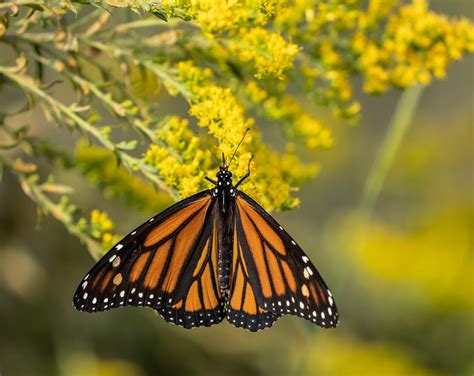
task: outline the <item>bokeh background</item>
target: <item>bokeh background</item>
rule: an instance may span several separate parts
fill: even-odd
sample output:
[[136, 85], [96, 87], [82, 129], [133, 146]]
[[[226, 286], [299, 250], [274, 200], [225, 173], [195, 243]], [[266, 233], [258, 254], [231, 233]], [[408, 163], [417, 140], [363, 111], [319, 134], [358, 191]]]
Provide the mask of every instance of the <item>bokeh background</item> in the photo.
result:
[[[128, 308], [92, 315], [76, 312], [70, 303], [77, 284], [94, 261], [81, 243], [67, 233], [63, 226], [50, 217], [37, 216], [36, 206], [19, 190], [16, 178], [6, 173], [0, 187], [0, 375], [65, 375], [69, 376], [148, 375], [468, 375], [474, 374], [473, 301], [473, 57], [467, 57], [450, 67], [445, 80], [435, 82], [424, 90], [412, 124], [392, 165], [379, 198], [370, 214], [360, 210], [364, 187], [400, 95], [396, 90], [379, 97], [358, 96], [362, 103], [364, 121], [354, 127], [336, 123], [332, 125], [336, 145], [333, 150], [315, 152], [309, 156], [321, 162], [319, 177], [302, 187], [300, 207], [289, 212], [276, 213], [275, 217], [308, 253], [333, 291], [341, 317], [341, 325], [336, 330], [324, 330], [292, 317], [282, 317], [272, 329], [256, 333], [240, 330], [226, 324], [189, 331], [166, 323], [151, 310]], [[104, 197], [90, 182], [71, 180], [85, 208], [106, 207], [122, 234], [145, 219], [158, 207], [133, 210], [117, 201]], [[474, 17], [471, 1], [432, 1], [431, 8], [447, 14]], [[28, 119], [37, 132], [68, 140], [68, 132], [50, 127], [41, 116]], [[13, 92], [8, 105], [18, 106], [23, 97]]]

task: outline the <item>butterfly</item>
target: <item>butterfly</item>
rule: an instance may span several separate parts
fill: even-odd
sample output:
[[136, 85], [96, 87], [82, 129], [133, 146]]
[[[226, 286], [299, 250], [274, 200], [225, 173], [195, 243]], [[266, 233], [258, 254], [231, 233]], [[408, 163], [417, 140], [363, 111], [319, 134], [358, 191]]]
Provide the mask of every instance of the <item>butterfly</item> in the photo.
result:
[[216, 180], [206, 177], [213, 187], [183, 200], [170, 207], [133, 230], [109, 251], [90, 271], [81, 281], [74, 295], [73, 304], [79, 311], [96, 312], [124, 306], [142, 306], [154, 309], [168, 322], [187, 328], [216, 325], [225, 318], [234, 326], [256, 331], [270, 327], [284, 314], [301, 317], [324, 328], [335, 328], [339, 322], [338, 312], [331, 293], [321, 276], [308, 257], [288, 233], [256, 202], [237, 188], [250, 176], [250, 161], [248, 172], [234, 186], [229, 168], [235, 153], [227, 166], [224, 157]]

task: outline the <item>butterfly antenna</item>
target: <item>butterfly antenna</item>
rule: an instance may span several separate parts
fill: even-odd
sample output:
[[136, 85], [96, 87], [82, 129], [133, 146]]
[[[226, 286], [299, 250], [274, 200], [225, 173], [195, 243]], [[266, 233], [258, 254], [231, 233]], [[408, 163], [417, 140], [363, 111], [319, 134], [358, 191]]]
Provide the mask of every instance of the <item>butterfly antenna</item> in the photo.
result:
[[238, 144], [230, 160], [228, 165], [225, 167], [229, 168], [236, 154], [246, 135], [250, 129], [248, 127], [245, 131], [243, 136], [242, 137], [242, 138]]
[[202, 142], [206, 146], [212, 157], [216, 163], [216, 165], [219, 165], [219, 163], [217, 158], [212, 151], [211, 147], [209, 145], [206, 141], [202, 136], [200, 132], [198, 132], [198, 134]]

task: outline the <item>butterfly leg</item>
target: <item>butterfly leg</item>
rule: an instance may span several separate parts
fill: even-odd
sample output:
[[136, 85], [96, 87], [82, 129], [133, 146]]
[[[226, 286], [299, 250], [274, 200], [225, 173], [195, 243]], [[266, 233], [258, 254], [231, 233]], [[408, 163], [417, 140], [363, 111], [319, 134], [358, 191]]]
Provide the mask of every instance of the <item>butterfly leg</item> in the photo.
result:
[[248, 166], [248, 171], [238, 182], [235, 186], [235, 188], [236, 188], [246, 179], [250, 176], [250, 165], [254, 157], [253, 155], [252, 155], [249, 161]]
[[218, 184], [217, 181], [214, 180], [206, 176], [205, 179], [212, 183], [212, 184], [216, 185]]

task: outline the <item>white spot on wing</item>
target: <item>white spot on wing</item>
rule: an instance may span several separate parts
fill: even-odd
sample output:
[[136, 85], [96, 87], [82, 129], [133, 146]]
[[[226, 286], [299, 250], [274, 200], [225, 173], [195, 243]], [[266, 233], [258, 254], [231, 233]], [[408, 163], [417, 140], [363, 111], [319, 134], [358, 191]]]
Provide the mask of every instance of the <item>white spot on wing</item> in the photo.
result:
[[84, 293], [83, 298], [83, 299], [87, 299], [88, 293]]
[[123, 245], [122, 244], [118, 244], [116, 247], [117, 250], [119, 250], [123, 248]]
[[98, 299], [94, 297], [93, 301], [92, 299], [92, 304], [96, 304], [97, 300]]
[[308, 279], [309, 279], [309, 275], [310, 276], [308, 271], [306, 267], [303, 272], [305, 278]]
[[115, 254], [113, 255], [109, 258], [109, 262], [113, 262], [117, 256]]
[[332, 297], [329, 296], [328, 299], [330, 305], [332, 306], [334, 302], [333, 301]]
[[82, 285], [82, 289], [85, 289], [88, 283], [86, 280]]
[[307, 263], [309, 260], [310, 259], [306, 256], [302, 256], [302, 258], [303, 262]]
[[113, 260], [112, 265], [114, 267], [118, 267], [120, 264], [121, 260], [119, 256], [117, 257]]
[[302, 302], [300, 302], [300, 308], [303, 309], [304, 309], [304, 303]]
[[120, 297], [124, 297], [125, 293], [125, 292], [123, 289], [120, 293]]
[[136, 234], [137, 231], [133, 231], [131, 234], [132, 236]]
[[293, 240], [291, 240], [291, 243], [294, 245], [296, 245], [296, 242]]

